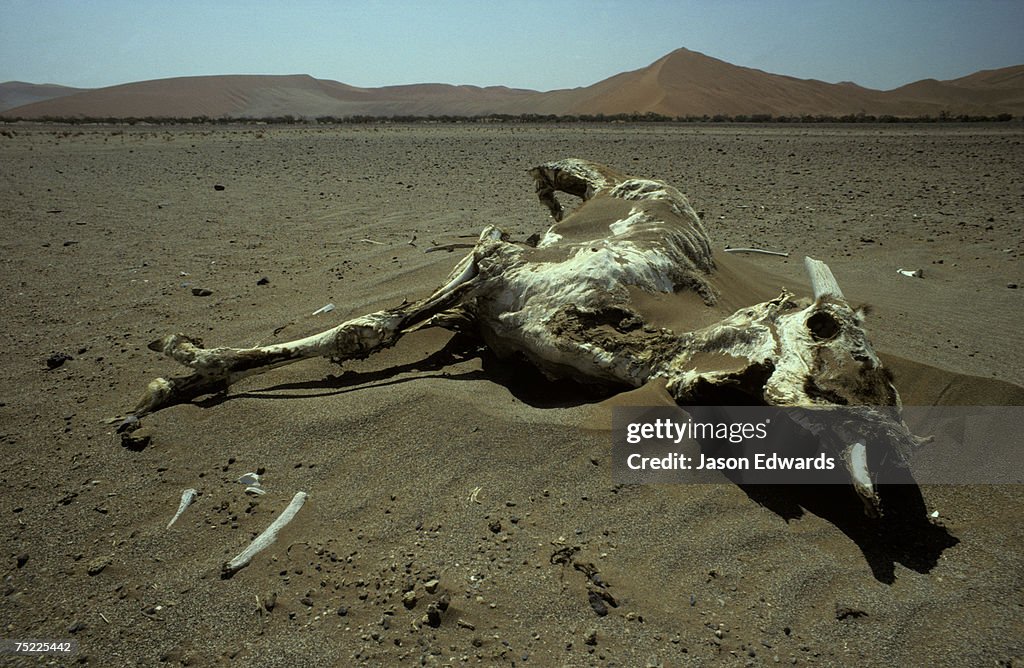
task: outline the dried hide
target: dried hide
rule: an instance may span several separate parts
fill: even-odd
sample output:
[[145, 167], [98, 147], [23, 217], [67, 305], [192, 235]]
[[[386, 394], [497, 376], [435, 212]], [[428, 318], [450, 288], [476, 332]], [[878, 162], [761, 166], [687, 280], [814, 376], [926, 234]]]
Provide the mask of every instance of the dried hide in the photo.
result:
[[[861, 423], [831, 435], [869, 514], [877, 514], [880, 503], [869, 472], [882, 457], [903, 461], [914, 440], [898, 416], [899, 396], [862, 330], [862, 314], [848, 304], [827, 265], [807, 257], [814, 297], [799, 299], [784, 289], [773, 299], [750, 305], [740, 304], [716, 265], [707, 232], [685, 195], [662, 181], [628, 177], [605, 166], [569, 158], [531, 169], [538, 196], [556, 221], [534, 246], [512, 242], [498, 227], [486, 227], [472, 251], [459, 262], [442, 288], [416, 302], [356, 318], [325, 332], [296, 341], [248, 349], [207, 348], [179, 333], [149, 345], [192, 369], [188, 377], [154, 380], [132, 414], [135, 419], [164, 407], [223, 390], [239, 379], [305, 358], [321, 356], [342, 360], [364, 357], [395, 342], [413, 329], [436, 326], [477, 334], [500, 355], [521, 353], [548, 376], [634, 388], [660, 377], [678, 404], [751, 404], [812, 407], [865, 406]], [[634, 304], [642, 294], [689, 295], [688, 331], [653, 327]], [[555, 194], [564, 191], [584, 201], [568, 216]], [[882, 452], [869, 449], [865, 441], [887, 443]]]

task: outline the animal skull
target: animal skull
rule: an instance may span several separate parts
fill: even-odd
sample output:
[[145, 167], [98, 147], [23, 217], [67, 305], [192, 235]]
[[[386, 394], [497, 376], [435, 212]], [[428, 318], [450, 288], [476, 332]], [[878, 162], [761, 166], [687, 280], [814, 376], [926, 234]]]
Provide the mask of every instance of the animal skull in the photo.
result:
[[[153, 380], [130, 417], [135, 419], [164, 407], [225, 389], [242, 378], [309, 357], [360, 358], [394, 344], [403, 334], [425, 327], [440, 327], [478, 334], [498, 355], [521, 354], [549, 377], [636, 388], [660, 378], [678, 404], [751, 404], [829, 409], [838, 406], [864, 406], [862, 414], [828, 433], [870, 515], [881, 511], [871, 472], [883, 458], [903, 462], [915, 440], [898, 415], [900, 397], [862, 330], [863, 313], [850, 307], [827, 265], [807, 257], [814, 297], [798, 299], [784, 288], [776, 298], [749, 306], [733, 303], [733, 289], [716, 262], [705, 228], [685, 196], [665, 182], [629, 177], [605, 166], [571, 158], [531, 169], [538, 197], [556, 221], [535, 245], [513, 243], [497, 226], [486, 227], [472, 251], [457, 264], [444, 286], [420, 301], [356, 318], [325, 332], [291, 342], [253, 348], [202, 348], [201, 343], [178, 333], [149, 345], [193, 369], [187, 377]], [[653, 327], [635, 303], [643, 295], [676, 294], [689, 300], [687, 332]], [[571, 193], [584, 201], [568, 216], [554, 193]]]

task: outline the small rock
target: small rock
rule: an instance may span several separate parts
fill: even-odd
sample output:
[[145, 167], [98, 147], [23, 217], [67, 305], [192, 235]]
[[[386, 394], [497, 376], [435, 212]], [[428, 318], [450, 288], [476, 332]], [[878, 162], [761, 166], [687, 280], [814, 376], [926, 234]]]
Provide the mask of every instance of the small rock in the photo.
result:
[[261, 277], [256, 283], [256, 285], [261, 286], [269, 285], [270, 282], [269, 278], [265, 277]]
[[596, 630], [591, 630], [585, 638], [584, 643], [589, 646], [596, 646], [597, 642], [597, 634]]
[[154, 431], [148, 427], [142, 427], [131, 431], [126, 431], [121, 433], [121, 440], [122, 446], [133, 452], [138, 452], [143, 450], [151, 443]]
[[211, 290], [206, 288], [194, 287], [190, 290], [194, 296], [203, 297], [209, 296], [213, 294]]
[[314, 603], [313, 599], [308, 595], [301, 598], [300, 601], [302, 604], [308, 607], [313, 607]]
[[97, 575], [103, 571], [108, 566], [112, 563], [112, 559], [108, 555], [103, 557], [97, 557], [90, 562], [87, 567], [87, 571], [88, 575], [93, 576]]
[[337, 610], [337, 615], [342, 617], [347, 616], [348, 612], [348, 608], [346, 606], [342, 605]]
[[424, 583], [424, 587], [428, 594], [435, 594], [438, 589], [440, 583], [438, 579], [434, 578]]
[[71, 634], [75, 634], [87, 628], [87, 626], [84, 622], [76, 621], [67, 627], [67, 631]]
[[1018, 289], [1018, 287], [1019, 287], [1017, 283], [1009, 283], [1005, 286], [1010, 289]]
[[488, 526], [491, 532], [496, 534], [500, 532], [502, 528], [500, 520], [492, 520]]
[[606, 616], [608, 614], [608, 610], [602, 597], [596, 591], [588, 591], [588, 599], [591, 607], [596, 614], [600, 617]]
[[277, 600], [277, 593], [273, 591], [269, 596], [265, 597], [263, 604], [264, 608], [267, 612], [272, 612], [276, 606]]
[[413, 609], [416, 605], [418, 600], [415, 591], [411, 590], [402, 595], [402, 603], [406, 609]]
[[213, 188], [214, 188], [215, 191], [223, 191], [225, 190], [225, 186], [221, 184], [214, 184]]
[[442, 618], [441, 611], [436, 603], [432, 603], [428, 606], [426, 614], [423, 617], [423, 622], [432, 627], [437, 628], [440, 626]]
[[47, 358], [46, 363], [48, 369], [52, 370], [62, 366], [65, 362], [75, 359], [70, 355], [63, 352], [56, 352]]
[[860, 609], [836, 603], [835, 618], [837, 620], [843, 620], [851, 618], [859, 618], [868, 616], [867, 612]]
[[26, 564], [29, 559], [29, 553], [21, 553], [16, 556], [16, 562], [17, 568], [22, 568]]

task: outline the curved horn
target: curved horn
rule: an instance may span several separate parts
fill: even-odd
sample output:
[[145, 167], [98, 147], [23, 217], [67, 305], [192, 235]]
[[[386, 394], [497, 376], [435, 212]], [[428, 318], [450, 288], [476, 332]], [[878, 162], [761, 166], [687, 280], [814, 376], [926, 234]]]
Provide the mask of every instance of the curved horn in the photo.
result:
[[815, 300], [828, 296], [844, 300], [846, 300], [833, 274], [828, 266], [823, 262], [809, 257], [805, 257], [805, 266], [810, 278]]
[[846, 467], [851, 476], [853, 485], [858, 495], [863, 501], [865, 508], [865, 513], [870, 517], [878, 517], [880, 513], [880, 502], [868, 470], [866, 447], [863, 442], [856, 442], [844, 451], [843, 456]]

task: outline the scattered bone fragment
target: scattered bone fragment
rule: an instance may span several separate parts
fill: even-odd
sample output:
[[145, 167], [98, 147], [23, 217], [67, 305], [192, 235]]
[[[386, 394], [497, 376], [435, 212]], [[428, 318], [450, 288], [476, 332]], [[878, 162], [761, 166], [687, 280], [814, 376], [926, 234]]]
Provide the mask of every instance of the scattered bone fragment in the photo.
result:
[[725, 248], [723, 252], [738, 253], [753, 253], [762, 254], [785, 257], [789, 256], [789, 251], [775, 251], [763, 249], [743, 247], [744, 248]]
[[301, 491], [296, 493], [289, 504], [279, 516], [237, 556], [222, 565], [222, 577], [229, 577], [249, 564], [252, 558], [258, 553], [273, 543], [276, 539], [278, 532], [291, 521], [305, 502], [307, 494]]
[[901, 268], [897, 270], [899, 274], [908, 277], [923, 278], [923, 270], [919, 269], [913, 270], [909, 270]]
[[184, 512], [194, 501], [198, 493], [196, 489], [189, 488], [184, 490], [182, 493], [178, 509], [174, 516], [167, 525], [168, 529], [175, 523]]
[[260, 474], [254, 472], [250, 472], [242, 475], [238, 480], [239, 483], [246, 485], [245, 492], [250, 495], [262, 496], [266, 493], [261, 484]]

